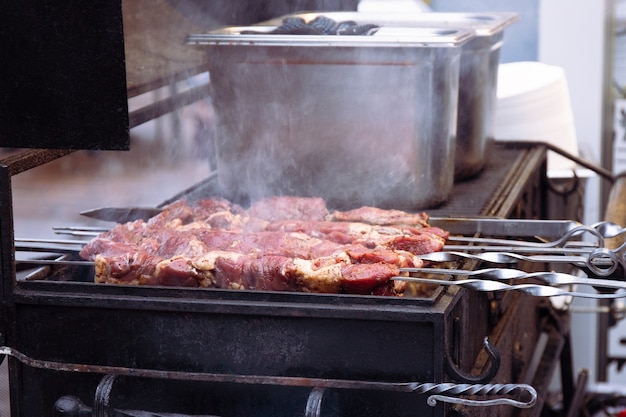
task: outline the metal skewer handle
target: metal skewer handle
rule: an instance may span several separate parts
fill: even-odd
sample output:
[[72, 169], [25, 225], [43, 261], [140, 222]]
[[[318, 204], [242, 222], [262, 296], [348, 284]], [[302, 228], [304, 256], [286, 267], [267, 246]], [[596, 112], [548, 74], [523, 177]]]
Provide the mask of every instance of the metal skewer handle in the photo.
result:
[[626, 297], [626, 287], [620, 287], [616, 292], [607, 294], [589, 293], [563, 290], [563, 289], [546, 285], [528, 284], [523, 284], [511, 285], [498, 281], [475, 279], [469, 279], [453, 281], [436, 279], [397, 276], [391, 279], [414, 282], [443, 285], [448, 286], [455, 285], [482, 292], [520, 291], [533, 296], [543, 297], [570, 296], [579, 298], [602, 299], [613, 299]]
[[608, 276], [615, 272], [619, 265], [621, 257], [618, 252], [604, 248], [599, 248], [584, 256], [560, 255], [523, 255], [516, 253], [495, 251], [497, 252], [486, 252], [475, 254], [469, 254], [461, 252], [450, 251], [446, 252], [434, 252], [418, 256], [421, 259], [432, 262], [449, 262], [467, 260], [474, 260], [485, 262], [500, 264], [514, 264], [522, 261], [544, 263], [569, 263], [574, 265], [587, 267], [595, 276]]
[[[532, 386], [525, 384], [462, 384], [448, 383], [388, 382], [277, 376], [255, 375], [218, 374], [199, 372], [184, 372], [150, 369], [142, 369], [103, 365], [77, 364], [40, 360], [32, 358], [10, 347], [0, 345], [0, 355], [11, 356], [27, 366], [48, 370], [72, 372], [105, 373], [105, 383], [110, 384], [117, 375], [127, 376], [198, 381], [291, 386], [297, 386], [339, 389], [373, 390], [412, 393], [428, 395], [427, 402], [430, 406], [435, 406], [437, 401], [475, 406], [509, 405], [519, 408], [530, 408], [535, 405], [537, 398], [537, 392]], [[518, 399], [504, 398], [497, 398], [485, 400], [475, 400], [456, 398], [460, 396], [478, 396], [513, 395], [517, 394]]]
[[401, 268], [400, 272], [417, 273], [422, 273], [442, 275], [461, 276], [469, 277], [482, 280], [495, 280], [499, 281], [518, 280], [535, 279], [547, 284], [554, 285], [586, 285], [590, 286], [617, 289], [626, 289], [626, 282], [607, 279], [580, 277], [572, 274], [553, 272], [537, 272], [529, 273], [518, 269], [500, 268], [491, 268], [475, 270], [465, 270], [438, 268]]

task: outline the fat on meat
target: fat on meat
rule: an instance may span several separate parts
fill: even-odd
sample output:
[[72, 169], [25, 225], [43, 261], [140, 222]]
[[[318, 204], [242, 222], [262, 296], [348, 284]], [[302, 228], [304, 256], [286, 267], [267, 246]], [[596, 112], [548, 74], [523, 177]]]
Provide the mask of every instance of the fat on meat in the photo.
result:
[[350, 211], [330, 213], [322, 198], [273, 197], [253, 203], [247, 210], [224, 199], [205, 199], [189, 204], [181, 200], [168, 205], [160, 214], [145, 222], [140, 220], [118, 225], [90, 241], [80, 252], [82, 258], [94, 260], [96, 266], [95, 281], [100, 283], [282, 291], [390, 295], [401, 295], [407, 283], [390, 279], [399, 274], [402, 267], [421, 267], [424, 263], [417, 255], [441, 250], [449, 234], [442, 229], [429, 227], [426, 213], [416, 214], [366, 207]]

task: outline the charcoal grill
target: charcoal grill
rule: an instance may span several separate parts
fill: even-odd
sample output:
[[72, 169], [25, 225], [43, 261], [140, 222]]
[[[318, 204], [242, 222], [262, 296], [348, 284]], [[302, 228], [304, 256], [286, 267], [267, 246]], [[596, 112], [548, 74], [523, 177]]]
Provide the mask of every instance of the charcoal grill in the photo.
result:
[[[556, 311], [544, 300], [512, 292], [499, 298], [455, 288], [438, 290], [428, 298], [393, 298], [362, 296], [109, 286], [92, 284], [90, 267], [62, 267], [37, 280], [24, 280], [16, 270], [11, 177], [66, 155], [73, 151], [32, 149], [0, 160], [0, 194], [1, 342], [7, 349], [11, 386], [12, 415], [133, 415], [150, 416], [166, 414], [228, 416], [422, 416], [539, 415], [555, 366], [560, 362], [566, 405], [573, 391], [569, 346], [569, 315]], [[428, 213], [432, 215], [494, 216], [517, 218], [545, 218], [547, 213], [546, 147], [540, 144], [498, 144], [480, 177], [455, 185], [451, 200]], [[444, 403], [428, 404], [428, 395], [379, 387], [407, 383], [529, 383], [540, 393], [534, 408], [518, 409], [504, 405], [493, 408]], [[205, 70], [203, 61], [191, 56], [185, 68], [163, 68], [156, 56], [150, 56], [153, 71], [141, 71], [128, 59], [126, 92], [132, 97]], [[129, 114], [130, 128], [208, 94], [206, 85]], [[184, 192], [188, 199], [211, 195], [215, 187], [210, 179]], [[499, 365], [483, 346], [485, 336], [500, 354]], [[133, 40], [127, 36], [127, 51], [133, 51]], [[367, 383], [379, 384], [375, 390]]]
[[[95, 408], [94, 397], [108, 374], [118, 374], [107, 401], [116, 409], [180, 413], [190, 415], [303, 415], [310, 402], [319, 406], [321, 415], [455, 415], [481, 415], [494, 410], [443, 403], [433, 407], [427, 404], [428, 395], [389, 390], [364, 389], [357, 384], [364, 381], [387, 384], [456, 382], [531, 383], [540, 390], [547, 385], [557, 362], [563, 359], [564, 375], [568, 377], [568, 316], [557, 314], [540, 299], [514, 293], [497, 298], [456, 289], [437, 291], [429, 298], [394, 298], [363, 296], [104, 286], [93, 284], [90, 267], [59, 267], [52, 279], [24, 280], [15, 271], [10, 198], [4, 206], [2, 235], [5, 345], [39, 363], [37, 367], [11, 358], [9, 362], [12, 384], [12, 411], [17, 415], [53, 415], [55, 407], [82, 402], [87, 408]], [[454, 197], [432, 215], [488, 215], [532, 218], [543, 217], [545, 196], [545, 147], [501, 144], [487, 167], [488, 175], [456, 185]], [[11, 197], [11, 176], [67, 153], [63, 151], [35, 151], [26, 151], [3, 161], [2, 194]], [[184, 192], [189, 200], [216, 193], [212, 178]], [[494, 344], [502, 359], [497, 369], [482, 344], [486, 336]], [[326, 388], [321, 395], [314, 387], [327, 381], [348, 381], [352, 388]], [[541, 407], [541, 403], [533, 409], [514, 411], [521, 415], [535, 415]], [[503, 413], [513, 413], [513, 408], [501, 405]], [[480, 379], [494, 371], [494, 379]], [[522, 323], [517, 319], [522, 315], [529, 319]]]

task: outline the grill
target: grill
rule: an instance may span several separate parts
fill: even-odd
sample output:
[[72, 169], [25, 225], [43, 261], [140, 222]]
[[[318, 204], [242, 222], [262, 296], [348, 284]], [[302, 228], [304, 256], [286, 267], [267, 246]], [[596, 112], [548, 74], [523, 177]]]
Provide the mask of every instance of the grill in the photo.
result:
[[[407, 391], [405, 384], [492, 383], [502, 391], [504, 383], [529, 383], [540, 391], [547, 386], [557, 362], [567, 356], [568, 315], [558, 315], [541, 299], [512, 292], [500, 297], [442, 287], [428, 298], [393, 298], [366, 296], [104, 286], [91, 283], [93, 272], [89, 267], [60, 267], [52, 274], [33, 280], [13, 279], [14, 240], [11, 225], [11, 199], [3, 201], [3, 248], [5, 345], [12, 347], [10, 364], [13, 412], [22, 415], [47, 415], [69, 413], [68, 409], [83, 404], [83, 410], [112, 408], [150, 413], [166, 412], [196, 415], [246, 416], [251, 415], [355, 415], [477, 415], [493, 413], [493, 409], [452, 404], [427, 405], [428, 397], [444, 389], [440, 386], [421, 386], [425, 393]], [[545, 147], [534, 145], [498, 144], [483, 176], [456, 185], [454, 196], [446, 205], [432, 211], [433, 215], [490, 215], [506, 217], [542, 217], [546, 211]], [[10, 176], [65, 154], [61, 151], [26, 151], [3, 161], [3, 195], [11, 197]], [[183, 193], [189, 199], [213, 195], [216, 181], [210, 178]], [[500, 355], [499, 365], [484, 347], [486, 336]], [[515, 411], [524, 415], [537, 413], [543, 400], [540, 394], [538, 407]], [[502, 413], [511, 413], [515, 409], [502, 405]], [[445, 389], [441, 394], [456, 397]], [[565, 359], [564, 374], [569, 369]]]
[[[73, 151], [33, 149], [0, 160], [0, 261], [2, 301], [0, 314], [1, 354], [8, 355], [12, 415], [73, 416], [99, 415], [164, 416], [414, 416], [540, 415], [554, 370], [559, 363], [565, 404], [571, 404], [574, 397], [569, 340], [569, 314], [555, 310], [547, 300], [512, 291], [499, 295], [442, 287], [426, 298], [392, 298], [368, 296], [195, 289], [110, 286], [92, 284], [93, 271], [87, 266], [58, 266], [34, 279], [24, 279], [25, 272], [16, 273], [11, 177], [64, 156]], [[450, 200], [428, 213], [433, 216], [492, 216], [528, 219], [548, 217], [548, 183], [546, 177], [546, 146], [541, 144], [497, 143], [480, 176], [455, 184]], [[160, 87], [167, 87], [207, 69], [199, 54], [182, 58], [188, 65], [170, 67], [162, 64], [177, 56], [179, 45], [164, 44], [159, 54], [146, 54], [133, 36], [126, 36], [127, 64], [127, 94], [131, 98]], [[130, 112], [128, 126], [134, 127], [209, 94], [207, 84], [183, 92], [175, 89], [168, 99]], [[529, 384], [539, 392], [533, 408], [516, 408], [504, 403], [495, 407], [478, 407], [462, 402], [449, 402], [450, 398], [514, 395], [523, 402], [529, 399], [509, 384]], [[214, 179], [210, 178], [175, 197], [200, 198], [217, 193]], [[124, 19], [164, 18], [150, 9], [137, 10], [124, 10]], [[106, 122], [116, 124], [115, 136], [123, 136], [115, 119], [113, 114]], [[179, 40], [193, 30], [180, 25]], [[477, 263], [467, 260], [461, 268], [474, 269]], [[112, 147], [124, 148], [124, 140]], [[15, 22], [8, 29], [18, 32]], [[110, 81], [119, 83], [119, 73]], [[154, 71], [140, 70], [145, 64]], [[50, 145], [39, 141], [34, 146]]]

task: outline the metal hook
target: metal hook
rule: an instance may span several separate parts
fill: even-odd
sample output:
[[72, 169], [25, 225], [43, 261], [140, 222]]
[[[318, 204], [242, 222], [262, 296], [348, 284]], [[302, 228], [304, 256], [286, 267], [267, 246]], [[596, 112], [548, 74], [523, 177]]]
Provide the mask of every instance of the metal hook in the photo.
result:
[[528, 401], [509, 399], [511, 398], [500, 398], [485, 400], [475, 400], [453, 397], [446, 395], [437, 394], [431, 395], [427, 398], [427, 404], [434, 407], [438, 401], [469, 406], [485, 406], [508, 405], [520, 408], [531, 408], [536, 404], [537, 398], [537, 392], [532, 386], [524, 384], [496, 384], [492, 385], [477, 385], [467, 388], [463, 391], [461, 386], [455, 389], [458, 396], [463, 393], [467, 395], [478, 395], [511, 394], [516, 391], [521, 391], [520, 398], [524, 393], [528, 396]]
[[96, 417], [112, 417], [113, 413], [110, 410], [110, 397], [116, 377], [116, 375], [108, 374], [103, 377], [97, 387], [94, 399], [93, 416]]
[[320, 417], [321, 413], [321, 405], [323, 397], [325, 392], [325, 388], [319, 387], [315, 387], [309, 394], [306, 406], [305, 413], [305, 417]]
[[483, 343], [484, 348], [490, 358], [490, 367], [484, 372], [478, 375], [474, 375], [463, 371], [455, 364], [453, 362], [450, 354], [447, 355], [447, 373], [456, 381], [467, 383], [476, 384], [487, 383], [495, 377], [499, 369], [501, 360], [500, 355], [495, 346], [490, 343], [487, 336], [485, 337]]

